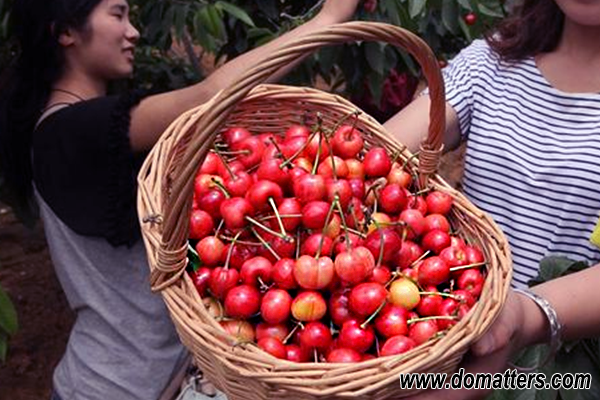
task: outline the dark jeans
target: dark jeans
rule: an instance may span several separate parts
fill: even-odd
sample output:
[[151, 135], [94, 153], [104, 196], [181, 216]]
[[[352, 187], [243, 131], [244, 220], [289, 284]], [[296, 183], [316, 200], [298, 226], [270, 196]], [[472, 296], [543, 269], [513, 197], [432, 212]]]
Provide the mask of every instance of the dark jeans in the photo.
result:
[[62, 400], [62, 399], [54, 389], [53, 392], [52, 392], [50, 400]]

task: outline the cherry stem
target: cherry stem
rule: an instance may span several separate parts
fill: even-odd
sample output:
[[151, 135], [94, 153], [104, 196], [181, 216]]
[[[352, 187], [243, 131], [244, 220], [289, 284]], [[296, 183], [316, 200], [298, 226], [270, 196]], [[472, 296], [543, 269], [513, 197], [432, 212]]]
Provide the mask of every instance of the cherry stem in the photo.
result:
[[[273, 137], [270, 137], [269, 139], [270, 141], [277, 150], [279, 155], [280, 155], [284, 162], [287, 162], [287, 159], [283, 153], [281, 149]], [[284, 167], [279, 166], [282, 168]]]
[[220, 231], [222, 228], [224, 224], [224, 220], [222, 218], [218, 225], [216, 230], [214, 236], [218, 238], [219, 236]]
[[213, 177], [211, 180], [216, 187], [224, 194], [227, 199], [231, 198], [231, 196], [230, 194], [224, 185], [219, 181]]
[[393, 282], [398, 279], [398, 277], [405, 279], [413, 283], [418, 286], [418, 284], [415, 280], [398, 270], [392, 272], [392, 276], [390, 280], [383, 286], [387, 288], [392, 282]]
[[335, 181], [339, 180], [338, 179], [335, 163], [335, 160], [333, 156], [333, 150], [328, 137], [326, 135], [324, 136], [326, 144], [329, 150], [330, 155], [329, 158], [331, 158], [332, 169], [332, 173]]
[[367, 236], [363, 233], [354, 229], [350, 228], [348, 228], [348, 230], [349, 232], [354, 234], [358, 236], [363, 239], [367, 238], [365, 237]]
[[252, 232], [258, 239], [262, 244], [278, 261], [282, 259], [281, 258], [277, 253], [264, 239], [261, 235], [259, 235], [257, 231], [252, 227], [251, 230]]
[[365, 329], [368, 324], [375, 318], [387, 303], [387, 300], [384, 300], [372, 314], [363, 322], [360, 326], [361, 329]]
[[404, 161], [403, 166], [402, 166], [404, 170], [407, 167], [408, 163], [413, 161], [413, 159], [417, 158], [419, 154], [419, 151], [417, 151], [414, 153]]
[[306, 143], [291, 156], [285, 161], [280, 164], [280, 168], [283, 168], [292, 163], [308, 146], [310, 142], [315, 136], [318, 133], [315, 129], [307, 139]]
[[[262, 244], [260, 243], [248, 241], [236, 240], [237, 245], [238, 244], [250, 246], [262, 246]], [[219, 238], [220, 239], [230, 242], [231, 242], [235, 239], [232, 237], [224, 235], [220, 235]]]
[[260, 289], [263, 291], [265, 291], [269, 289], [270, 287], [264, 283], [264, 282], [260, 276], [258, 276], [257, 279], [260, 285]]
[[485, 262], [479, 262], [481, 263], [476, 263], [467, 265], [459, 266], [450, 268], [451, 273], [452, 272], [467, 269], [478, 267], [488, 264]]
[[[279, 216], [281, 219], [292, 218], [301, 218], [302, 216], [302, 214], [279, 214]], [[276, 218], [274, 215], [270, 215], [266, 216], [259, 218], [259, 221], [265, 221], [270, 220]]]
[[407, 320], [407, 325], [414, 323], [419, 322], [430, 320], [437, 320], [441, 319], [448, 320], [459, 320], [458, 316], [427, 316], [429, 317], [424, 317], [414, 318]]
[[425, 188], [412, 194], [413, 196], [414, 197], [419, 196], [426, 193], [430, 192], [432, 189], [432, 187], [429, 187]]
[[249, 150], [240, 150], [236, 151], [218, 151], [222, 154], [220, 155], [246, 155], [251, 154], [251, 151]]
[[314, 362], [317, 363], [319, 362], [318, 357], [317, 349], [315, 348], [313, 349], [314, 355]]
[[296, 233], [296, 237], [297, 239], [296, 244], [295, 259], [298, 259], [300, 254], [300, 246], [301, 236], [300, 229], [298, 229]]
[[362, 111], [356, 110], [343, 116], [334, 126], [331, 131], [333, 132], [337, 131], [338, 128], [350, 118], [354, 116], [355, 118], [353, 124], [353, 129], [355, 129], [358, 120], [358, 116], [362, 113], [360, 112]]
[[334, 202], [339, 211], [346, 240], [346, 250], [349, 251], [351, 250], [349, 234], [349, 229], [346, 223], [346, 222], [343, 210], [339, 201], [339, 197], [337, 193], [334, 196]]
[[213, 150], [214, 153], [218, 156], [221, 161], [232, 179], [234, 179], [237, 177], [236, 176], [231, 169], [229, 165], [227, 160], [223, 157], [222, 152], [216, 149], [216, 146]]
[[436, 296], [438, 295], [442, 297], [447, 297], [458, 301], [460, 299], [457, 296], [449, 293], [441, 292], [440, 292], [420, 291], [419, 294], [421, 295], [425, 295]]
[[237, 240], [242, 233], [243, 233], [245, 229], [242, 229], [234, 236], [231, 242], [231, 244], [228, 250], [228, 251], [224, 267], [224, 269], [228, 269], [234, 246], [236, 245]]
[[282, 220], [278, 211], [277, 206], [273, 198], [269, 196], [268, 200], [273, 210], [278, 223], [281, 231], [281, 234], [287, 239], [288, 235], [283, 224]]
[[422, 260], [428, 256], [431, 252], [432, 251], [428, 250], [425, 252], [418, 258], [409, 265], [409, 268], [411, 268], [415, 266], [417, 264]]
[[[353, 219], [353, 221], [355, 225], [355, 227], [359, 228], [360, 225], [357, 217], [355, 213], [354, 204], [350, 204], [349, 208], [350, 214]], [[366, 238], [366, 234], [365, 234], [361, 232], [360, 234], [362, 238]]]
[[280, 233], [273, 230], [256, 220], [251, 217], [245, 215], [245, 219], [251, 223], [259, 227], [265, 231], [275, 236], [287, 241], [288, 236]]
[[377, 266], [380, 266], [382, 262], [383, 258], [384, 248], [384, 237], [383, 232], [381, 232], [380, 224], [376, 221], [378, 220], [372, 220], [375, 224], [376, 228], [379, 232], [380, 236], [380, 240], [379, 253], [378, 257]]
[[328, 213], [326, 217], [324, 226], [322, 230], [319, 246], [316, 253], [315, 258], [316, 259], [318, 259], [321, 253], [324, 242], [325, 233], [327, 229], [334, 209], [339, 198], [336, 193], [334, 200], [330, 206]]
[[300, 326], [301, 327], [303, 328], [303, 324], [299, 321], [297, 321], [294, 327], [282, 341], [283, 344], [287, 344], [286, 343], [293, 335], [297, 330]]
[[401, 151], [397, 150], [393, 155], [391, 161], [392, 164], [397, 161], [397, 160], [401, 154]]

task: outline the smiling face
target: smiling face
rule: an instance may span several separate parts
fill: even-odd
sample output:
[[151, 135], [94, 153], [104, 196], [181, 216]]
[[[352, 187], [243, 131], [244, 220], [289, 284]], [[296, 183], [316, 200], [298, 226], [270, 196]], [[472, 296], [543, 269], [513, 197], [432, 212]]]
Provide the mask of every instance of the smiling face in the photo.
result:
[[140, 34], [131, 23], [129, 19], [129, 6], [125, 0], [102, 0], [92, 12], [86, 24], [82, 29], [63, 34], [60, 40], [65, 49], [67, 68], [74, 69], [78, 73], [82, 73], [93, 79], [105, 82], [130, 76], [133, 72], [134, 48]]

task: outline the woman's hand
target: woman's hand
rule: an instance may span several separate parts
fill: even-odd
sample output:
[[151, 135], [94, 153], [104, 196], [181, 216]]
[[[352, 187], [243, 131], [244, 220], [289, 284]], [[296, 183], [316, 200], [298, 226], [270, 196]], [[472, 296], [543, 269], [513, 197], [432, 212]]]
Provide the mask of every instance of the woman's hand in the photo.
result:
[[[508, 361], [510, 357], [525, 346], [531, 343], [539, 330], [538, 324], [544, 324], [544, 316], [535, 303], [523, 296], [517, 294], [511, 290], [508, 295], [507, 300], [497, 319], [483, 336], [471, 346], [470, 352], [466, 354], [464, 359], [459, 368], [465, 368], [465, 373], [502, 373], [506, 370]], [[492, 390], [486, 390], [449, 389], [445, 390], [430, 390], [402, 400], [431, 400], [435, 399], [456, 400], [473, 400], [485, 398]]]
[[315, 18], [326, 24], [331, 24], [344, 22], [350, 20], [354, 15], [361, 0], [326, 0], [321, 9]]

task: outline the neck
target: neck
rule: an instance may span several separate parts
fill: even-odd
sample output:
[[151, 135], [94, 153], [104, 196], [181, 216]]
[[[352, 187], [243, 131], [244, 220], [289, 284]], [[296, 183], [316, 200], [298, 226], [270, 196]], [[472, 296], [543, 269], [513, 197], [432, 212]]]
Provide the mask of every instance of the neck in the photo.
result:
[[70, 92], [86, 100], [106, 95], [107, 88], [105, 82], [91, 77], [87, 75], [79, 74], [75, 71], [71, 71], [63, 74], [53, 85], [53, 88], [55, 88]]
[[589, 63], [592, 62], [600, 63], [600, 42], [597, 37], [600, 37], [600, 27], [596, 26], [585, 26], [576, 24], [569, 20], [565, 20], [564, 30], [556, 51], [569, 56], [573, 61]]

